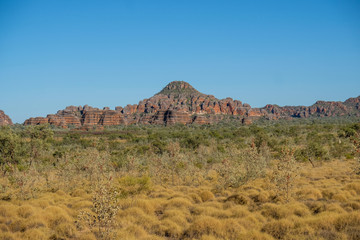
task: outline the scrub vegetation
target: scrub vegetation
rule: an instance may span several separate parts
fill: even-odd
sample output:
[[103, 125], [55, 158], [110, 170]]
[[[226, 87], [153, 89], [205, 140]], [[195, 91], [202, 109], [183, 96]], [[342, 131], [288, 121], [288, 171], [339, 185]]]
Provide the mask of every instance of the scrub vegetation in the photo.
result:
[[4, 127], [0, 129], [0, 239], [188, 239], [360, 239], [360, 124], [348, 122], [289, 121], [260, 123], [245, 126], [232, 123], [195, 126], [118, 126], [99, 131], [95, 129], [86, 131], [58, 129], [45, 125]]

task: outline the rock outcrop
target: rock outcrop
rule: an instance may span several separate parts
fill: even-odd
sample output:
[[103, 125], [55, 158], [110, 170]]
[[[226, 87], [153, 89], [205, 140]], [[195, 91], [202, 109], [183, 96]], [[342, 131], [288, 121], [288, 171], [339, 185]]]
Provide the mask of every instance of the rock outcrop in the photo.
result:
[[67, 106], [64, 110], [60, 110], [55, 114], [48, 114], [46, 118], [41, 117], [31, 118], [25, 121], [24, 125], [35, 125], [47, 123], [53, 125], [66, 128], [64, 127], [72, 126], [76, 127], [85, 126], [94, 126], [101, 125], [103, 126], [124, 124], [122, 112], [111, 110], [105, 108], [102, 110], [85, 105], [77, 107], [75, 106]]
[[296, 118], [322, 117], [352, 116], [360, 117], [360, 96], [356, 98], [350, 98], [344, 102], [326, 101], [318, 101], [311, 106], [288, 106], [280, 107], [276, 105], [267, 105], [263, 108], [259, 108], [261, 115], [262, 115], [270, 119], [279, 119], [283, 118], [287, 119]]
[[55, 126], [64, 127], [72, 126], [80, 128], [88, 128], [96, 126], [126, 125], [133, 124], [158, 124], [162, 125], [181, 124], [209, 124], [232, 119], [243, 123], [248, 124], [259, 118], [263, 118], [272, 120], [283, 119], [340, 116], [360, 116], [360, 96], [356, 98], [351, 98], [343, 102], [334, 102], [318, 101], [313, 105], [308, 107], [304, 106], [286, 106], [282, 107], [275, 105], [267, 105], [262, 108], [253, 108], [248, 104], [230, 98], [222, 99], [218, 99], [211, 95], [207, 95], [199, 92], [188, 83], [181, 81], [175, 81], [170, 83], [161, 91], [152, 97], [141, 101], [138, 104], [128, 105], [124, 107], [116, 107], [115, 110], [110, 110], [107, 106], [102, 109], [87, 106], [71, 106], [59, 111], [55, 114], [50, 114], [45, 117], [41, 117], [31, 118], [25, 121], [24, 125], [34, 125], [47, 123]]
[[1, 109], [0, 112], [0, 126], [13, 125], [12, 121], [9, 116], [5, 114]]
[[150, 98], [139, 102], [134, 112], [143, 114], [139, 119], [139, 123], [146, 124], [174, 124], [179, 123], [184, 124], [197, 123], [199, 124], [210, 123], [222, 120], [222, 117], [213, 117], [216, 115], [233, 115], [246, 117], [247, 112], [250, 108], [249, 104], [244, 104], [240, 101], [229, 98], [220, 100], [211, 95], [206, 95], [199, 92], [186, 82], [178, 81], [168, 84], [161, 92]]

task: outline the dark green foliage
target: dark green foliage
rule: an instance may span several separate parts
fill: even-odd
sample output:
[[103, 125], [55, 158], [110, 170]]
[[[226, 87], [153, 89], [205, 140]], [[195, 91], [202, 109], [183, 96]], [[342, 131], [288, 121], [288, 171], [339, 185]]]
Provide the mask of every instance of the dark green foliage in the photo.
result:
[[356, 123], [354, 124], [348, 125], [340, 129], [338, 133], [339, 137], [343, 137], [348, 138], [356, 136], [357, 132], [359, 132], [360, 130], [360, 123]]
[[34, 162], [33, 161], [40, 157], [43, 151], [44, 151], [48, 150], [51, 145], [53, 139], [54, 133], [50, 128], [48, 125], [38, 125], [36, 126], [29, 126], [25, 128], [25, 136], [30, 138], [29, 144], [30, 149], [29, 153], [30, 153], [29, 165], [30, 165]]
[[181, 141], [181, 146], [185, 148], [187, 148], [193, 150], [197, 149], [201, 144], [201, 138], [198, 136], [190, 136], [188, 137], [187, 137]]
[[25, 136], [27, 136], [31, 139], [41, 140], [45, 141], [50, 140], [53, 138], [54, 133], [48, 125], [39, 125], [35, 126], [27, 126], [25, 129]]
[[18, 164], [20, 161], [20, 138], [17, 134], [16, 135], [12, 129], [5, 127], [7, 128], [2, 128], [0, 132], [0, 164], [2, 169], [4, 173], [7, 171], [11, 164]]
[[162, 141], [159, 139], [152, 141], [152, 146], [154, 153], [159, 154], [163, 154], [166, 150], [167, 143], [164, 141]]
[[[67, 133], [60, 144], [73, 145], [78, 145], [84, 148], [95, 147], [100, 151], [110, 151], [111, 155], [125, 155], [143, 156], [150, 153], [160, 154], [161, 155], [167, 152], [167, 147], [170, 142], [179, 142], [182, 152], [195, 151], [201, 146], [214, 146], [216, 149], [219, 154], [226, 154], [233, 147], [240, 149], [246, 148], [253, 143], [258, 150], [264, 146], [269, 147], [270, 151], [273, 156], [278, 156], [284, 146], [294, 146], [296, 150], [294, 154], [297, 160], [303, 161], [309, 158], [316, 160], [323, 160], [332, 157], [340, 158], [346, 156], [350, 151], [348, 138], [353, 135], [359, 127], [359, 124], [343, 124], [312, 121], [303, 120], [303, 122], [297, 121], [277, 122], [274, 124], [264, 124], [245, 126], [233, 122], [227, 123], [221, 123], [214, 125], [193, 125], [189, 126], [177, 125], [165, 127], [161, 126], [123, 126], [108, 128], [104, 132], [101, 137], [93, 135], [90, 132], [85, 135], [81, 133]], [[214, 157], [209, 157], [211, 163]]]
[[79, 133], [73, 133], [69, 132], [71, 133], [67, 133], [65, 137], [63, 139], [63, 144], [69, 145], [74, 144], [79, 142], [81, 137]]
[[[70, 161], [75, 165], [87, 151], [95, 151], [100, 154], [108, 155], [108, 163], [117, 171], [149, 171], [149, 167], [173, 174], [182, 174], [199, 169], [207, 171], [223, 164], [225, 169], [237, 166], [240, 172], [247, 168], [247, 174], [241, 173], [236, 179], [240, 182], [252, 178], [247, 177], [260, 158], [264, 164], [268, 159], [275, 159], [280, 157], [285, 146], [294, 149], [294, 158], [299, 161], [320, 161], [334, 158], [343, 159], [352, 159], [358, 156], [354, 152], [352, 143], [360, 130], [360, 124], [332, 122], [305, 121], [276, 122], [246, 126], [236, 122], [224, 122], [213, 125], [206, 125], [143, 126], [139, 125], [107, 127], [103, 132], [56, 129], [45, 125], [26, 127], [17, 125], [10, 128], [0, 128], [0, 143], [1, 165], [5, 173], [10, 166], [15, 166], [19, 169], [25, 169], [35, 162], [42, 165], [57, 168], [67, 165], [66, 161]], [[242, 157], [247, 152], [257, 150], [251, 154], [255, 159]], [[245, 161], [249, 161], [249, 165], [244, 165]]]

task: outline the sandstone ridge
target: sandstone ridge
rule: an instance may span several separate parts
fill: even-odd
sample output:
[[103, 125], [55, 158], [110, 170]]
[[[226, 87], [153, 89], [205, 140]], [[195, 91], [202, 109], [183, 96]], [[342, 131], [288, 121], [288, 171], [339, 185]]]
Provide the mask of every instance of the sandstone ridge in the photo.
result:
[[50, 114], [45, 117], [39, 117], [27, 119], [23, 125], [34, 125], [46, 123], [64, 128], [70, 126], [81, 128], [116, 125], [143, 124], [158, 124], [162, 125], [177, 124], [209, 124], [227, 120], [241, 121], [242, 123], [247, 124], [257, 119], [262, 118], [274, 120], [279, 119], [305, 118], [312, 117], [347, 116], [360, 116], [360, 96], [356, 98], [351, 98], [343, 102], [334, 102], [318, 101], [313, 105], [308, 107], [304, 106], [288, 106], [282, 107], [275, 105], [267, 105], [262, 108], [251, 108], [251, 106], [238, 100], [233, 100], [232, 98], [218, 99], [211, 95], [204, 94], [198, 91], [188, 83], [183, 81], [175, 81], [170, 83], [158, 93], [152, 97], [141, 101], [138, 104], [128, 105], [124, 107], [116, 107], [115, 110], [110, 110], [107, 106], [102, 109], [87, 106], [68, 106], [64, 110], [60, 110], [55, 114]]
[[4, 111], [0, 110], [0, 126], [13, 125], [12, 121], [9, 116], [4, 113]]

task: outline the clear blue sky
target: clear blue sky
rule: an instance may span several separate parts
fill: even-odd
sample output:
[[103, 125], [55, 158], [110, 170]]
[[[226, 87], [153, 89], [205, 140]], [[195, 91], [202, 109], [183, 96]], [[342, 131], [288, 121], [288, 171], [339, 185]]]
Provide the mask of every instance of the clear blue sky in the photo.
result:
[[283, 105], [311, 105], [317, 100], [342, 100], [360, 95], [360, 0], [286, 0], [282, 1], [256, 0], [219, 1], [205, 0], [125, 0], [121, 1], [61, 0], [48, 1], [0, 0], [0, 107], [16, 122], [22, 123], [28, 117], [45, 116], [69, 105], [82, 105], [87, 104], [97, 107], [112, 107], [133, 104], [158, 92], [169, 82], [175, 80], [187, 81], [200, 91], [220, 98], [231, 97], [247, 103], [254, 107], [261, 107], [268, 103]]

